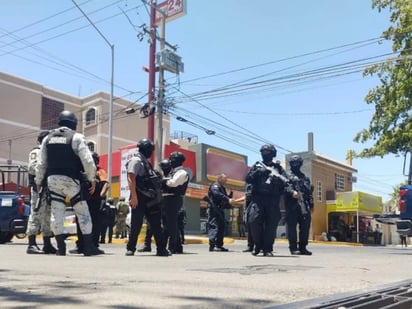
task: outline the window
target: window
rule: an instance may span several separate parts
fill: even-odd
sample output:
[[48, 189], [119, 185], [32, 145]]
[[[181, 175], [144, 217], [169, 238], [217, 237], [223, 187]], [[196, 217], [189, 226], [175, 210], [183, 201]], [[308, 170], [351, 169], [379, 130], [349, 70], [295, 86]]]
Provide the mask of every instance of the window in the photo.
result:
[[342, 175], [336, 174], [335, 177], [335, 186], [337, 191], [345, 191], [345, 177]]
[[95, 142], [91, 141], [90, 140], [87, 144], [88, 147], [91, 152], [95, 152], [95, 147], [96, 149], [95, 145]]
[[321, 202], [322, 200], [322, 185], [321, 181], [317, 181], [317, 186], [316, 188], [317, 192], [316, 190], [317, 197], [317, 201]]
[[86, 112], [85, 119], [85, 125], [88, 126], [96, 124], [96, 108], [92, 107]]
[[64, 103], [59, 102], [45, 97], [42, 97], [41, 118], [41, 129], [48, 130], [50, 130], [59, 127], [58, 123], [58, 117], [60, 113], [64, 110]]

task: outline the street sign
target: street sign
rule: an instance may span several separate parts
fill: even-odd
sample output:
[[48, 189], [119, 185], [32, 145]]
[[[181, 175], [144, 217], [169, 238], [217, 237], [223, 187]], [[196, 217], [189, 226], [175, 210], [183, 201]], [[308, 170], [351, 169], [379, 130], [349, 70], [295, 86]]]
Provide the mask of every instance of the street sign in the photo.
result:
[[[178, 18], [185, 15], [187, 6], [186, 0], [167, 0], [157, 5], [157, 9], [161, 10], [161, 11], [165, 12], [166, 15], [165, 22], [168, 22]], [[156, 11], [156, 16], [155, 21], [156, 25], [160, 24], [162, 19], [162, 15], [160, 12]]]

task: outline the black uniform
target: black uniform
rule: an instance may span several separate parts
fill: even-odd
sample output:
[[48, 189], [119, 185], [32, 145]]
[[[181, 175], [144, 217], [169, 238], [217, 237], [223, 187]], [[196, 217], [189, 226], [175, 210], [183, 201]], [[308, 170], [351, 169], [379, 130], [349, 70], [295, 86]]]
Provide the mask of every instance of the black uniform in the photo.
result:
[[209, 251], [214, 251], [215, 247], [221, 251], [227, 251], [227, 249], [223, 247], [223, 243], [225, 227], [225, 218], [224, 209], [230, 208], [229, 201], [231, 197], [228, 195], [225, 187], [217, 182], [215, 182], [209, 187], [208, 196], [208, 205], [209, 209], [208, 223]]
[[244, 221], [246, 224], [248, 233], [247, 236], [247, 249], [244, 250], [244, 252], [253, 252], [254, 247], [254, 243], [252, 233], [252, 229], [250, 223], [249, 216], [250, 218], [250, 213], [251, 206], [250, 208], [251, 203], [252, 191], [252, 186], [251, 184], [247, 184], [245, 190], [245, 204], [244, 217]]
[[[292, 156], [290, 162], [291, 168], [288, 185], [286, 191], [285, 201], [286, 211], [287, 232], [289, 243], [289, 247], [291, 254], [298, 254], [311, 255], [311, 252], [306, 249], [308, 242], [311, 219], [311, 212], [313, 208], [313, 197], [312, 193], [313, 189], [309, 178], [304, 175], [300, 170], [303, 160], [298, 156]], [[299, 223], [299, 241], [298, 243], [297, 230], [297, 226]], [[297, 199], [292, 196], [295, 190], [298, 195]]]
[[273, 244], [275, 239], [277, 227], [281, 217], [279, 205], [280, 198], [284, 191], [285, 186], [287, 182], [287, 174], [278, 162], [273, 162], [273, 158], [276, 157], [277, 151], [273, 144], [265, 144], [260, 149], [262, 160], [254, 164], [246, 177], [246, 183], [252, 185], [251, 196], [251, 203], [249, 207], [249, 221], [255, 248], [253, 254], [256, 255], [263, 251], [264, 256], [273, 256]]
[[189, 176], [187, 171], [181, 166], [185, 160], [185, 157], [183, 153], [176, 151], [170, 154], [169, 157], [170, 164], [173, 169], [169, 176], [163, 180], [163, 196], [164, 200], [163, 203], [163, 222], [165, 229], [165, 237], [170, 252], [175, 253], [183, 253], [182, 243], [178, 231], [178, 213], [183, 206], [184, 198], [189, 182]]
[[165, 244], [161, 222], [161, 181], [160, 177], [153, 169], [148, 159], [151, 155], [154, 149], [153, 143], [149, 139], [144, 139], [139, 142], [139, 153], [127, 163], [127, 173], [135, 175], [136, 188], [129, 188], [135, 190], [138, 198], [138, 206], [131, 209], [131, 227], [129, 240], [127, 244], [127, 250], [126, 255], [131, 256], [136, 250], [137, 241], [143, 222], [144, 215], [145, 216], [153, 231], [156, 243], [158, 256], [168, 256], [169, 252], [165, 248]]

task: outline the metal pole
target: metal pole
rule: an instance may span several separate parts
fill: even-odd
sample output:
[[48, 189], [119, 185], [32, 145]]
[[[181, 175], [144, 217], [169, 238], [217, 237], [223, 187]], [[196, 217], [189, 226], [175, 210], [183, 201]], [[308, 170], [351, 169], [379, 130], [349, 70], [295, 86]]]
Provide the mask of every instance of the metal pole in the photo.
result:
[[[108, 165], [107, 170], [108, 180], [110, 184], [111, 184], [112, 180], [112, 148], [113, 126], [113, 103], [114, 81], [114, 45], [110, 45], [111, 49], [111, 89], [110, 93], [109, 112], [109, 128], [108, 149]], [[111, 185], [110, 186], [109, 184], [108, 192], [108, 196], [111, 197]]]
[[[156, 66], [155, 62], [156, 46], [156, 10], [155, 8], [157, 4], [155, 0], [151, 0], [150, 19], [150, 37], [149, 60], [149, 71], [148, 100], [149, 106], [153, 106], [152, 105], [155, 99], [155, 86]], [[147, 136], [150, 140], [154, 141], [154, 113], [148, 117], [147, 128]], [[153, 157], [149, 160], [153, 163]]]
[[[159, 82], [158, 107], [158, 114], [157, 112], [158, 120], [158, 126], [157, 151], [157, 164], [159, 164], [163, 158], [163, 118], [164, 96], [164, 69], [159, 65]], [[162, 52], [165, 48], [165, 14], [162, 14], [161, 22], [160, 45], [160, 52]]]

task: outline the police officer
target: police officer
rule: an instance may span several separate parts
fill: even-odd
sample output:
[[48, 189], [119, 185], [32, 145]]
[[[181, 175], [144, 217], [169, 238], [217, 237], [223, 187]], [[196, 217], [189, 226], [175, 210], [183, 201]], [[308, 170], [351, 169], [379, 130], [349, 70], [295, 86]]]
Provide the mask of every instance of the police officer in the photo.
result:
[[280, 198], [284, 191], [287, 180], [287, 175], [285, 171], [278, 162], [273, 161], [277, 153], [275, 146], [270, 144], [265, 144], [260, 149], [262, 160], [255, 163], [249, 172], [246, 177], [246, 182], [252, 185], [251, 200], [249, 215], [250, 226], [255, 247], [252, 255], [258, 255], [262, 249], [264, 256], [273, 256], [273, 244], [275, 239], [277, 227], [281, 216], [279, 205]]
[[[57, 255], [66, 255], [66, 248], [64, 231], [65, 205], [66, 197], [70, 200], [84, 237], [84, 255], [87, 256], [98, 254], [97, 249], [93, 244], [92, 235], [92, 224], [90, 215], [87, 204], [84, 198], [84, 194], [93, 194], [96, 186], [95, 178], [96, 168], [92, 156], [86, 143], [83, 135], [75, 132], [77, 125], [77, 119], [73, 112], [68, 111], [64, 111], [59, 114], [58, 121], [59, 128], [51, 131], [47, 137], [43, 140], [40, 150], [40, 157], [36, 170], [36, 183], [38, 187], [42, 186], [44, 178], [47, 177], [47, 183], [50, 193], [52, 213], [55, 219], [54, 232], [58, 247]], [[81, 185], [82, 179], [86, 180]], [[84, 190], [80, 190], [83, 186]]]
[[116, 238], [123, 238], [127, 237], [127, 235], [126, 218], [130, 210], [129, 209], [129, 205], [125, 202], [125, 198], [121, 196], [116, 206], [117, 211], [116, 222]]
[[252, 186], [251, 184], [246, 184], [245, 193], [245, 203], [244, 208], [245, 206], [244, 215], [244, 222], [246, 223], [247, 229], [247, 248], [242, 251], [244, 252], [253, 252], [254, 248], [254, 245], [252, 233], [252, 229], [250, 225], [249, 215], [250, 209], [251, 200]]
[[[89, 196], [87, 200], [87, 203], [91, 218], [92, 222], [92, 233], [93, 243], [96, 248], [97, 246], [99, 254], [104, 254], [104, 251], [98, 248], [99, 247], [99, 239], [101, 230], [102, 220], [100, 213], [101, 204], [105, 202], [107, 192], [109, 188], [109, 183], [107, 179], [107, 174], [105, 170], [99, 166], [100, 158], [97, 152], [92, 152], [92, 156], [96, 167], [96, 187], [94, 193]], [[69, 253], [74, 254], [82, 254], [84, 251], [84, 247], [83, 234], [80, 228], [78, 219], [76, 221], [77, 231], [77, 235], [76, 248], [69, 250]]]
[[[303, 163], [303, 159], [298, 155], [292, 155], [289, 161], [290, 168], [289, 183], [286, 189], [285, 200], [286, 212], [287, 232], [289, 244], [289, 249], [292, 255], [300, 254], [305, 255], [312, 255], [312, 253], [307, 249], [311, 219], [311, 213], [313, 209], [313, 197], [312, 193], [313, 189], [309, 178], [305, 174], [301, 172], [301, 167]], [[299, 243], [297, 236], [297, 225], [299, 225]]]
[[[146, 231], [143, 248], [138, 249], [137, 251], [140, 252], [151, 252], [151, 244], [153, 233], [153, 231], [150, 225], [151, 224], [146, 221]], [[170, 174], [172, 167], [170, 161], [167, 159], [163, 159], [159, 164], [160, 168], [162, 172], [162, 179], [166, 179], [165, 178], [170, 176]], [[162, 219], [163, 228], [165, 227], [164, 224], [165, 219], [164, 216], [163, 205], [161, 208]], [[164, 183], [162, 186], [162, 191], [164, 191], [165, 185]], [[167, 239], [167, 233], [165, 233], [165, 239]]]
[[126, 164], [128, 184], [130, 192], [130, 198], [129, 203], [131, 207], [131, 227], [129, 239], [127, 246], [126, 256], [133, 256], [136, 249], [137, 240], [140, 232], [144, 215], [152, 227], [157, 247], [157, 256], [169, 256], [170, 254], [165, 247], [164, 235], [161, 226], [161, 179], [153, 169], [148, 159], [151, 157], [154, 150], [154, 143], [149, 139], [144, 138], [139, 141], [137, 145], [138, 149], [137, 155], [131, 158]]
[[223, 173], [217, 176], [217, 181], [209, 187], [207, 199], [209, 211], [208, 223], [209, 251], [221, 251], [225, 252], [229, 250], [223, 246], [224, 233], [226, 224], [224, 210], [230, 208], [233, 201], [232, 198], [232, 192], [228, 195], [225, 186], [228, 178], [226, 174]]
[[114, 201], [112, 198], [108, 198], [106, 203], [102, 206], [100, 210], [101, 216], [100, 242], [100, 243], [104, 244], [105, 242], [106, 234], [108, 234], [108, 243], [112, 243], [113, 233], [116, 217], [116, 206], [114, 205]]
[[178, 217], [178, 240], [179, 238], [182, 245], [185, 244], [185, 226], [187, 222], [187, 215], [186, 211], [184, 207], [183, 207], [179, 210]]
[[163, 192], [163, 210], [166, 241], [168, 244], [168, 248], [171, 253], [183, 253], [183, 249], [179, 233], [178, 232], [178, 215], [180, 210], [183, 206], [184, 196], [188, 187], [189, 179], [188, 172], [184, 169], [182, 165], [186, 159], [183, 153], [176, 150], [169, 155], [169, 159], [172, 170], [169, 177], [164, 178], [163, 183], [164, 183]]
[[[31, 211], [28, 223], [28, 228], [27, 232], [29, 241], [27, 252], [27, 254], [56, 254], [57, 250], [51, 243], [50, 239], [53, 234], [50, 227], [51, 215], [51, 209], [46, 200], [46, 196], [43, 195], [39, 205], [40, 206], [37, 210], [36, 207], [38, 201], [39, 195], [37, 191], [37, 187], [35, 181], [35, 167], [36, 167], [40, 150], [40, 145], [45, 137], [49, 134], [49, 131], [41, 131], [37, 137], [38, 146], [33, 148], [29, 155], [29, 163], [28, 168], [31, 202]], [[43, 238], [43, 248], [41, 251], [36, 242], [36, 235], [41, 231]]]

